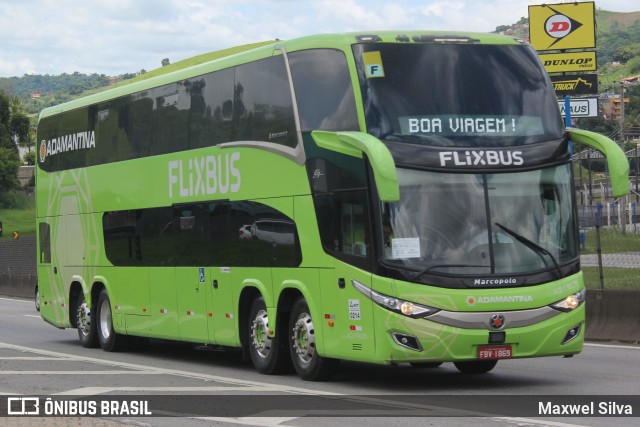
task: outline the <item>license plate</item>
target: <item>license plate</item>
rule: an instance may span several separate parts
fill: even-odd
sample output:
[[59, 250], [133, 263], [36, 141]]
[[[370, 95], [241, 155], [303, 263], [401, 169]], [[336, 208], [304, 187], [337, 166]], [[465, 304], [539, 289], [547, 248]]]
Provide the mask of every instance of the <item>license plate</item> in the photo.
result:
[[512, 345], [507, 345], [503, 346], [478, 346], [478, 359], [482, 360], [501, 359], [507, 359], [512, 357]]

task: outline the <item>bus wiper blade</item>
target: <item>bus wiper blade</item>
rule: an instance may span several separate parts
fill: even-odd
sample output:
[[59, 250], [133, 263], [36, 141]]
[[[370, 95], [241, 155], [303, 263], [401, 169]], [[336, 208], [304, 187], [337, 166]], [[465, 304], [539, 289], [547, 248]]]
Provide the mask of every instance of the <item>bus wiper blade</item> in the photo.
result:
[[548, 255], [557, 270], [561, 275], [561, 271], [558, 263], [556, 259], [552, 253], [543, 247], [527, 238], [499, 223], [493, 223], [505, 232], [510, 235], [530, 249], [534, 251], [541, 259], [546, 266], [547, 263], [542, 254]]
[[484, 265], [479, 265], [459, 264], [436, 264], [419, 271], [410, 278], [412, 281], [425, 274], [431, 270], [436, 268], [445, 267], [450, 267], [467, 268], [471, 267], [486, 268], [490, 268], [490, 266]]

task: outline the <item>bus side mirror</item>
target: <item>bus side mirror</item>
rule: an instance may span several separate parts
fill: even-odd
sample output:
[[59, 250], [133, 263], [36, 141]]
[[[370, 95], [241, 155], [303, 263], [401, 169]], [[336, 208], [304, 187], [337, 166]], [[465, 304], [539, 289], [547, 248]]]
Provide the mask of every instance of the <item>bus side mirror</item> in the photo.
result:
[[400, 197], [399, 194], [399, 187], [395, 163], [389, 150], [383, 142], [376, 138], [368, 134], [360, 132], [339, 132], [313, 131], [312, 136], [317, 145], [326, 149], [355, 157], [362, 158], [363, 152], [367, 157], [373, 169], [375, 183], [379, 197], [382, 202], [398, 202]]
[[628, 194], [629, 190], [628, 186], [629, 178], [629, 163], [624, 153], [616, 143], [610, 139], [597, 133], [580, 129], [568, 128], [567, 133], [568, 137], [571, 141], [585, 144], [602, 152], [605, 156], [607, 161], [612, 187], [612, 192], [614, 197], [620, 197]]

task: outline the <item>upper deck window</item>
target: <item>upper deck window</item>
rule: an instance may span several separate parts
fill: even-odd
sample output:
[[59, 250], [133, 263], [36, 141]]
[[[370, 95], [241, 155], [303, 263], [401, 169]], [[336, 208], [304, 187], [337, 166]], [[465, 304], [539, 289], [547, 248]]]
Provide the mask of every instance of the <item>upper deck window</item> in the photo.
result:
[[256, 141], [294, 148], [297, 142], [292, 99], [284, 58], [280, 55], [270, 57], [178, 81], [43, 118], [40, 122], [38, 131], [39, 151], [38, 164], [44, 171], [54, 171], [85, 167], [214, 146], [223, 143], [243, 141]]
[[535, 143], [561, 138], [564, 131], [555, 96], [546, 73], [533, 50], [525, 45], [435, 44], [376, 44], [356, 44], [353, 49], [358, 68], [368, 132], [381, 139], [437, 146], [485, 146], [502, 147]]
[[341, 51], [330, 49], [312, 49], [289, 53], [293, 82], [295, 89], [300, 117], [302, 131], [324, 130], [333, 131], [359, 130], [354, 94], [345, 55]]

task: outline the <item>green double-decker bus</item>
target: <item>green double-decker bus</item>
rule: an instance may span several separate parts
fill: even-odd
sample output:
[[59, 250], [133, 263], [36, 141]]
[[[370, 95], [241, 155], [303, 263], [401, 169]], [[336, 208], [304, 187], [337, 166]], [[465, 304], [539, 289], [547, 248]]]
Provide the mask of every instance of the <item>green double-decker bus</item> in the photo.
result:
[[405, 363], [425, 367], [452, 361], [462, 373], [481, 373], [491, 370], [499, 359], [573, 355], [582, 351], [585, 329], [585, 290], [579, 262], [577, 217], [572, 177], [571, 141], [592, 145], [607, 154], [615, 195], [627, 192], [628, 164], [621, 149], [602, 135], [564, 127], [550, 81], [531, 46], [504, 36], [471, 33], [375, 32], [312, 36], [289, 41], [278, 41], [176, 72], [120, 87], [44, 110], [38, 126], [39, 155], [37, 172], [38, 278], [42, 318], [58, 328], [76, 328], [82, 345], [112, 351], [123, 349], [137, 336], [242, 349], [260, 373], [281, 373], [290, 363], [304, 380], [328, 379], [340, 360], [388, 364]]

